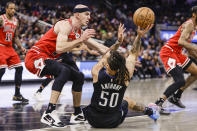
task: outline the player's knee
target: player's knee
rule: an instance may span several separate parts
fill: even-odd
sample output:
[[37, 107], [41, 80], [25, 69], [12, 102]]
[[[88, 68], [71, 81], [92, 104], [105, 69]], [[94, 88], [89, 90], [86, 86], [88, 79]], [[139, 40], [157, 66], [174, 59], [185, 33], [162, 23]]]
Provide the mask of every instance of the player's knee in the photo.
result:
[[84, 82], [84, 74], [81, 72], [80, 72], [76, 80], [74, 82], [73, 80], [73, 85], [72, 90], [76, 92], [81, 92], [82, 90], [82, 89]]
[[59, 79], [60, 77], [60, 81], [67, 81], [70, 75], [70, 71], [69, 68], [65, 67], [62, 67], [60, 71], [59, 77], [60, 75]]
[[68, 80], [70, 74], [70, 70], [66, 67], [61, 67], [61, 68], [58, 75], [55, 79], [54, 83], [52, 87], [52, 91], [53, 90], [60, 92], [61, 92], [64, 85]]

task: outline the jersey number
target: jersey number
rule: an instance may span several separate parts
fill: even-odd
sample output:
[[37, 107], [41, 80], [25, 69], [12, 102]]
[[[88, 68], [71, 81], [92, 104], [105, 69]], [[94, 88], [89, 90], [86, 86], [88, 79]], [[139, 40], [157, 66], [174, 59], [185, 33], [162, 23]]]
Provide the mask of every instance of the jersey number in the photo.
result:
[[6, 34], [6, 38], [5, 41], [9, 41], [9, 43], [12, 39], [12, 33], [7, 32]]
[[34, 61], [34, 64], [35, 68], [42, 70], [45, 66], [43, 59], [44, 58], [40, 58], [40, 59]]
[[99, 105], [102, 106], [107, 106], [108, 100], [110, 102], [109, 105], [111, 107], [116, 107], [117, 105], [118, 100], [119, 96], [119, 93], [112, 93], [110, 99], [110, 100], [106, 97], [109, 96], [109, 92], [102, 91], [101, 94], [100, 98], [104, 101], [102, 103], [100, 100]]
[[169, 58], [167, 63], [170, 68], [174, 68], [176, 65], [176, 60], [172, 58]]

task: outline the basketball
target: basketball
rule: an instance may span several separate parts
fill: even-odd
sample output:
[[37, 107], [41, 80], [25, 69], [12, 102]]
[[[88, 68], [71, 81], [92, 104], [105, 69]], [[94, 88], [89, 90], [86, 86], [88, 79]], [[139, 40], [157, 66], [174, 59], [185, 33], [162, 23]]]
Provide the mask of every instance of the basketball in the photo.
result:
[[144, 29], [145, 28], [150, 24], [153, 24], [155, 20], [155, 15], [153, 11], [151, 11], [153, 10], [147, 7], [142, 7], [140, 8], [139, 8], [134, 12], [133, 19], [135, 25], [139, 26]]

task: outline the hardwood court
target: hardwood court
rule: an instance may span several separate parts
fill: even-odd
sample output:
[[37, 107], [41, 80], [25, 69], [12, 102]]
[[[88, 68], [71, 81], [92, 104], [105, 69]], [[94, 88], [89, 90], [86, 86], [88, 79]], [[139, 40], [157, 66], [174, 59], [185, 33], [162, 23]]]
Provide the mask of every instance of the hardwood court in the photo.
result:
[[[113, 129], [99, 129], [91, 128], [88, 123], [73, 125], [69, 125], [63, 128], [50, 128], [49, 126], [40, 123], [40, 119], [44, 110], [45, 110], [48, 103], [51, 91], [51, 83], [43, 92], [44, 102], [37, 102], [32, 98], [34, 93], [38, 88], [40, 84], [31, 84], [31, 83], [23, 85], [21, 90], [25, 97], [29, 98], [30, 102], [28, 105], [17, 103], [12, 101], [12, 96], [14, 92], [14, 85], [1, 85], [0, 98], [0, 130], [43, 130], [47, 131], [48, 130], [52, 131], [56, 130], [63, 131], [95, 131], [110, 131], [108, 130], [117, 131], [197, 131], [197, 91], [192, 90], [192, 88], [196, 87], [197, 82], [187, 90], [183, 94], [182, 102], [186, 105], [186, 109], [181, 109], [167, 102], [166, 101], [165, 108], [171, 111], [173, 113], [169, 116], [161, 116], [159, 120], [155, 122], [148, 117], [141, 114], [142, 113], [129, 112], [128, 116], [125, 120], [124, 123], [117, 128]], [[139, 102], [146, 104], [153, 102], [160, 96], [165, 89], [172, 81], [169, 79], [156, 79], [152, 80], [145, 80], [140, 81], [136, 80], [132, 82], [125, 95], [130, 97]], [[70, 116], [72, 112], [72, 104], [71, 83], [67, 83], [64, 88], [57, 108], [63, 122], [68, 123]], [[93, 90], [91, 82], [85, 82], [83, 92], [82, 104], [86, 105], [89, 103]]]

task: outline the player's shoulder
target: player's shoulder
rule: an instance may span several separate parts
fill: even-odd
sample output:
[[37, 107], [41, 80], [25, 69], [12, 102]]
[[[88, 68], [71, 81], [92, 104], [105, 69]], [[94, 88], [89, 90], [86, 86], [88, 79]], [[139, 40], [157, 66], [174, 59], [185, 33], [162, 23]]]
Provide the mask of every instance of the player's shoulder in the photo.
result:
[[65, 20], [62, 20], [58, 21], [55, 25], [61, 26], [65, 26], [70, 27], [70, 25], [69, 21]]
[[186, 21], [183, 23], [183, 26], [188, 27], [194, 27], [194, 25], [192, 19], [190, 19]]
[[63, 20], [58, 21], [55, 25], [54, 28], [60, 30], [66, 30], [64, 29], [68, 30], [71, 30], [72, 28], [72, 27], [69, 22], [70, 21]]

